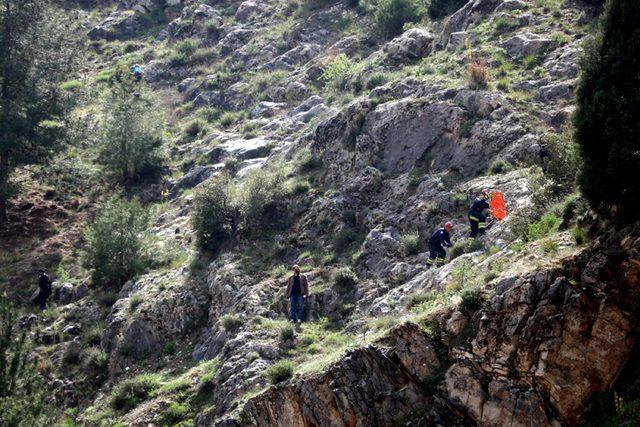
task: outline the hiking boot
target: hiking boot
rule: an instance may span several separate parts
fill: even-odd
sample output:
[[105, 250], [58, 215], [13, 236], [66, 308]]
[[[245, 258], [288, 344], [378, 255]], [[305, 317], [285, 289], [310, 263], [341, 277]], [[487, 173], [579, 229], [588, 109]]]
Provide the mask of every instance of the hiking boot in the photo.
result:
[[296, 323], [301, 324], [301, 320], [299, 318]]

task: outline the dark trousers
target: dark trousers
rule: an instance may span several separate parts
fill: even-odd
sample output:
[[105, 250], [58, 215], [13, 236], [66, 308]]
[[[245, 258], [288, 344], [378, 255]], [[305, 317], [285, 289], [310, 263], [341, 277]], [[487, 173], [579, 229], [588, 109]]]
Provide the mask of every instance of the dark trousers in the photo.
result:
[[36, 299], [39, 306], [40, 310], [45, 310], [46, 306], [46, 301], [50, 294], [46, 291], [40, 290]]
[[468, 216], [469, 221], [471, 230], [470, 237], [474, 238], [480, 235], [484, 235], [486, 228], [486, 216], [482, 213], [475, 212], [473, 211], [469, 211]]
[[446, 252], [442, 245], [437, 245], [429, 242], [429, 249], [430, 253], [428, 262], [427, 262], [429, 266], [438, 265], [443, 265], [445, 262]]
[[297, 295], [290, 295], [290, 321], [302, 320], [303, 314], [303, 294]]

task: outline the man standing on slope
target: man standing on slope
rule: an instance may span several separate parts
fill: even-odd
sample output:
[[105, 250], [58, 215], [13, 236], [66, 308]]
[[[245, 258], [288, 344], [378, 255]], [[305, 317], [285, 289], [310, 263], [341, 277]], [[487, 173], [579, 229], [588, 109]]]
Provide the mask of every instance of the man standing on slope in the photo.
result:
[[44, 268], [38, 271], [39, 292], [36, 299], [38, 303], [39, 307], [41, 311], [45, 310], [46, 306], [46, 302], [49, 297], [52, 293], [52, 283]]
[[294, 264], [293, 269], [294, 274], [288, 279], [286, 293], [286, 297], [290, 302], [290, 321], [293, 322], [301, 323], [303, 315], [303, 304], [304, 298], [307, 298], [309, 294], [308, 287], [308, 282], [306, 276], [300, 274], [300, 267]]
[[481, 196], [476, 198], [472, 204], [468, 213], [468, 217], [471, 229], [470, 236], [472, 238], [476, 238], [479, 234], [480, 236], [485, 235], [487, 215], [484, 213], [491, 208], [487, 200], [490, 198], [489, 190], [485, 187], [482, 191]]
[[427, 264], [429, 268], [435, 265], [440, 266], [445, 264], [446, 252], [443, 246], [451, 247], [452, 246], [449, 233], [454, 225], [449, 221], [444, 224], [444, 227], [435, 231], [429, 240], [428, 243], [430, 254]]

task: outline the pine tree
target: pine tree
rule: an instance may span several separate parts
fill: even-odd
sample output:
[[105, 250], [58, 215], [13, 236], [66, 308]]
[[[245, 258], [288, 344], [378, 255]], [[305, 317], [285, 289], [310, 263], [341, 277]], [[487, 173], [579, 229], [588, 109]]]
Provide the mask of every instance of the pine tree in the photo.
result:
[[46, 425], [46, 410], [42, 382], [34, 368], [35, 361], [29, 358], [29, 346], [24, 333], [18, 334], [15, 329], [15, 321], [16, 315], [14, 309], [5, 298], [0, 297], [0, 425], [8, 427], [16, 426], [33, 426]]
[[608, 0], [598, 36], [587, 48], [583, 64], [583, 71], [577, 93], [577, 108], [574, 118], [576, 140], [579, 146], [583, 164], [579, 180], [581, 190], [594, 209], [604, 214], [616, 213], [617, 219], [625, 221], [638, 218], [637, 211], [640, 204], [640, 182], [635, 175], [640, 167], [640, 79], [640, 28], [637, 24], [640, 20], [640, 3], [636, 0]]
[[0, 0], [0, 223], [6, 219], [7, 200], [15, 194], [16, 188], [11, 182], [11, 175], [16, 168], [46, 160], [64, 128], [63, 119], [67, 104], [58, 84], [66, 77], [71, 64], [71, 48], [68, 36], [69, 30], [62, 30], [60, 16], [50, 5], [50, 0]]
[[152, 177], [159, 172], [164, 160], [163, 143], [163, 117], [157, 112], [152, 99], [145, 94], [143, 83], [136, 83], [126, 69], [119, 69], [112, 78], [109, 87], [109, 93], [104, 106], [104, 117], [102, 126], [99, 161], [105, 168], [120, 183], [124, 185], [131, 185]]

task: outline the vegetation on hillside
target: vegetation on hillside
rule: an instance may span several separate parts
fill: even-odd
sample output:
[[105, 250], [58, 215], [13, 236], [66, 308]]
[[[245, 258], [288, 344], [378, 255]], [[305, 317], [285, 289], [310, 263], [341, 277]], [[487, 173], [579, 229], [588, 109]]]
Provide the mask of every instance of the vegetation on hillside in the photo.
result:
[[614, 214], [620, 219], [628, 221], [638, 220], [637, 210], [640, 206], [640, 183], [634, 177], [640, 162], [638, 143], [640, 139], [640, 93], [637, 89], [640, 78], [640, 56], [629, 52], [640, 52], [640, 29], [637, 25], [640, 15], [640, 8], [635, 0], [609, 0], [603, 15], [600, 32], [586, 48], [586, 55], [582, 63], [583, 71], [577, 93], [577, 109], [574, 118], [576, 137], [583, 160], [580, 181], [581, 190], [594, 209], [606, 215]]
[[65, 129], [66, 114], [69, 104], [61, 83], [68, 78], [75, 52], [68, 32], [63, 30], [62, 14], [54, 8], [50, 0], [1, 0], [0, 5], [0, 74], [0, 225], [6, 218], [6, 202], [18, 191], [12, 180], [13, 171], [22, 166], [49, 160]]

